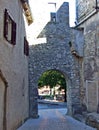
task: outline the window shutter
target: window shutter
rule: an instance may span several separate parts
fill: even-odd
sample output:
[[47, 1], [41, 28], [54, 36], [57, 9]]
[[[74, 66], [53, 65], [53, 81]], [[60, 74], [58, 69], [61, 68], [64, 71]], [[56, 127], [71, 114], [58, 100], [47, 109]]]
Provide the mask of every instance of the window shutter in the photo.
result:
[[6, 39], [7, 41], [8, 35], [8, 24], [9, 16], [7, 10], [8, 9], [5, 9], [4, 16], [4, 36]]
[[14, 46], [16, 43], [16, 24], [13, 20], [12, 25], [12, 33], [11, 42]]
[[29, 46], [28, 41], [26, 45], [27, 51], [27, 56], [29, 56]]
[[24, 37], [24, 54], [27, 56], [29, 56], [29, 49], [28, 40], [27, 42], [26, 37]]
[[9, 14], [7, 9], [5, 9], [4, 16], [4, 36], [7, 41], [11, 44], [14, 45], [16, 44], [16, 24], [12, 18]]

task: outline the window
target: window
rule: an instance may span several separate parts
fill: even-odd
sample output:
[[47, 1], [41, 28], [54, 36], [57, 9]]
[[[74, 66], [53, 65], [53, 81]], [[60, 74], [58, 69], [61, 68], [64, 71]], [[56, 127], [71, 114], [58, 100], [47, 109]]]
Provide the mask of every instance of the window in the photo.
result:
[[50, 13], [51, 18], [51, 22], [56, 22], [56, 13], [52, 12], [54, 13]]
[[15, 45], [16, 43], [16, 24], [11, 17], [8, 12], [6, 8], [4, 14], [4, 36], [5, 38], [10, 44]]
[[24, 39], [24, 54], [27, 56], [29, 56], [29, 45], [27, 40], [25, 36]]

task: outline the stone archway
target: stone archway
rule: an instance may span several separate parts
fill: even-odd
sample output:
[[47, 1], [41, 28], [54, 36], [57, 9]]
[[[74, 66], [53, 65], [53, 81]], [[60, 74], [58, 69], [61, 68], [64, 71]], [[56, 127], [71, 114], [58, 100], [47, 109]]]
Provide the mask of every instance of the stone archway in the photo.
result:
[[[67, 51], [65, 57], [62, 49], [59, 50], [63, 58], [62, 59], [56, 55], [54, 54], [57, 53], [53, 50], [50, 50], [54, 52], [49, 54], [50, 49], [47, 54], [46, 52], [45, 54], [46, 48], [48, 51], [47, 45], [41, 44], [34, 46], [30, 46], [30, 50], [29, 65], [29, 113], [30, 117], [37, 118], [38, 116], [38, 106], [37, 102], [38, 94], [38, 80], [42, 73], [48, 70], [53, 70], [51, 69], [58, 70], [63, 73], [66, 78], [67, 84], [67, 102], [68, 114], [72, 115], [74, 110], [77, 109], [76, 107], [80, 105], [80, 85], [79, 72], [78, 61], [75, 61], [72, 56], [68, 47], [67, 46]], [[74, 109], [72, 108], [74, 107]]]
[[[30, 49], [29, 68], [29, 111], [30, 117], [37, 118], [38, 116], [38, 107], [37, 100], [38, 94], [37, 90], [38, 84], [38, 80], [42, 73], [46, 71], [46, 70], [53, 69], [60, 70], [58, 71], [63, 72], [66, 78], [67, 84], [67, 102], [68, 114], [73, 115], [73, 113], [77, 113], [78, 110], [79, 112], [82, 110], [79, 110], [81, 102], [80, 104], [80, 76], [78, 60], [72, 58], [70, 51], [67, 46], [67, 48], [66, 55], [64, 55], [63, 49], [62, 51], [60, 47], [60, 51], [59, 53], [61, 53], [63, 58], [57, 57], [56, 53], [54, 50], [50, 50], [54, 52], [52, 53], [45, 53], [46, 49], [48, 50], [47, 45], [39, 44], [41, 45], [31, 46]], [[58, 55], [58, 51], [57, 53]]]
[[[34, 118], [37, 118], [38, 116], [38, 106], [37, 102], [38, 94], [38, 81], [40, 77], [42, 74], [43, 73], [48, 70], [49, 70], [49, 66], [47, 69], [47, 67], [42, 69], [42, 70], [38, 72], [33, 75], [33, 72], [31, 72], [35, 69], [34, 68], [33, 66], [31, 69], [30, 67], [29, 76], [29, 94], [30, 98], [29, 102], [30, 100], [29, 106], [30, 104], [29, 108], [30, 106], [30, 116]], [[50, 70], [56, 70], [63, 74], [65, 78], [66, 82], [68, 86], [67, 87], [67, 92], [69, 87], [70, 86], [70, 82], [71, 82], [69, 78], [66, 73], [67, 72], [65, 72], [62, 70], [53, 68], [53, 66], [51, 66]], [[67, 101], [69, 99], [68, 97]]]
[[46, 43], [42, 43], [30, 46], [29, 66], [29, 110], [30, 117], [34, 117], [34, 118], [38, 117], [37, 94], [38, 96], [37, 88], [38, 84], [38, 80], [42, 73], [48, 70], [49, 70], [53, 69], [58, 70], [64, 74], [67, 79], [66, 78], [67, 84], [67, 100], [68, 114], [72, 115], [73, 113], [73, 111], [77, 111], [77, 106], [80, 106], [80, 81], [79, 62], [78, 63], [79, 59], [71, 54], [70, 47], [68, 43], [71, 41], [71, 29], [69, 26], [69, 7], [68, 3], [63, 3], [63, 4], [59, 9], [57, 12], [57, 21], [55, 22], [51, 22], [53, 21], [48, 22], [42, 31], [39, 35], [38, 38], [41, 38], [46, 37]]
[[80, 107], [81, 102], [80, 95], [80, 88], [81, 84], [80, 79], [79, 61], [75, 56], [72, 56], [68, 43], [68, 40], [64, 39], [63, 41], [56, 42], [55, 40], [53, 44], [49, 43], [51, 42], [42, 44], [34, 45], [30, 46], [29, 66], [29, 116], [35, 118], [39, 117], [38, 116], [38, 106], [37, 101], [38, 93], [37, 89], [38, 85], [38, 80], [42, 73], [46, 71], [46, 70], [50, 70], [53, 69], [58, 70], [64, 74], [67, 79], [66, 78], [67, 84], [67, 104], [68, 114], [73, 115], [73, 113], [77, 113], [77, 111], [81, 112]]

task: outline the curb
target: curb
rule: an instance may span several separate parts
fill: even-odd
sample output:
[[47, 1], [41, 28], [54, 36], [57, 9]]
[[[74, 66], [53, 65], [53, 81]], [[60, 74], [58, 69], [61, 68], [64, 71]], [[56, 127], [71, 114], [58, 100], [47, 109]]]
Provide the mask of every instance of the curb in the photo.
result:
[[66, 102], [60, 102], [48, 101], [42, 100], [38, 100], [38, 103], [46, 104], [57, 105], [63, 105], [61, 106], [66, 105]]

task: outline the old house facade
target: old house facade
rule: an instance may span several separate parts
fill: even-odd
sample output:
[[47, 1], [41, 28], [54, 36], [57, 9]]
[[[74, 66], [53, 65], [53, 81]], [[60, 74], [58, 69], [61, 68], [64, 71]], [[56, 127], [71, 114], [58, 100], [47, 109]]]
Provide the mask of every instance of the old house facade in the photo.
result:
[[[86, 120], [85, 120], [87, 124], [97, 128], [98, 130], [99, 128], [99, 122], [98, 124], [99, 116], [99, 1], [97, 0], [89, 1], [91, 0], [76, 0], [76, 11], [77, 15], [75, 23], [76, 23], [76, 25], [72, 30], [72, 39], [71, 52], [73, 52], [75, 55], [77, 61], [77, 55], [80, 54], [79, 51], [83, 52], [81, 58], [78, 58], [80, 72], [79, 74], [80, 82], [79, 86], [80, 100], [81, 112], [84, 117], [86, 117]], [[77, 30], [82, 30], [82, 37], [79, 32], [77, 34]], [[75, 51], [72, 51], [73, 49]]]
[[[88, 0], [78, 0], [76, 1], [77, 17], [77, 24], [76, 28], [81, 29], [79, 28], [83, 28], [84, 43], [83, 46], [83, 57], [81, 71], [82, 69], [81, 77], [82, 86], [81, 84], [82, 91], [81, 98], [81, 102], [85, 107], [88, 113], [89, 112], [99, 112], [99, 11], [98, 13], [99, 5], [99, 1], [95, 0], [92, 1]], [[79, 43], [80, 45], [80, 42]]]
[[27, 20], [28, 24], [32, 24], [32, 19], [29, 8], [28, 2], [23, 0], [22, 1], [18, 0], [19, 1], [13, 0], [14, 1], [8, 0], [1, 0], [0, 3], [0, 130], [13, 130], [17, 128], [28, 116], [29, 107], [28, 106], [28, 46], [26, 38], [25, 27], [25, 25], [23, 15], [23, 9]]

